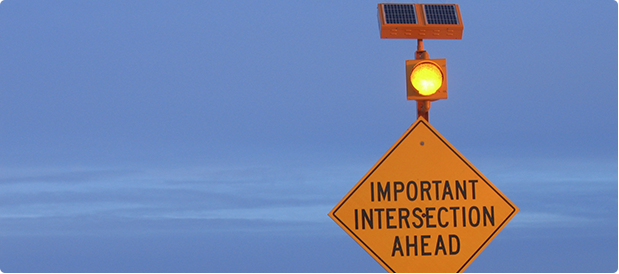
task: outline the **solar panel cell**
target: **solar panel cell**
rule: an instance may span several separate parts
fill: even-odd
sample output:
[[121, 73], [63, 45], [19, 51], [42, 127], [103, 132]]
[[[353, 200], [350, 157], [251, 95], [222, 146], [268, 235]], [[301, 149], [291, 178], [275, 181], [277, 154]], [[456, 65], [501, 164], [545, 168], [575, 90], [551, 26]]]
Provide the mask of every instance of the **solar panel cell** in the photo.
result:
[[414, 4], [384, 4], [384, 12], [386, 24], [417, 24], [417, 20], [415, 8]]
[[424, 4], [424, 10], [427, 24], [459, 24], [456, 9], [454, 5], [434, 5]]

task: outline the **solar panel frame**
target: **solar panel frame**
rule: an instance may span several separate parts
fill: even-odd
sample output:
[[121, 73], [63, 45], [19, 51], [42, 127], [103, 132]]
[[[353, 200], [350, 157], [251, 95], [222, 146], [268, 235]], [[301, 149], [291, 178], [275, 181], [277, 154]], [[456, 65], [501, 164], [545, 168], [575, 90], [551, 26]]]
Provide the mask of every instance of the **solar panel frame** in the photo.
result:
[[441, 25], [456, 25], [460, 24], [456, 7], [454, 4], [424, 4], [423, 8], [426, 24]]
[[[381, 39], [462, 39], [463, 24], [458, 4], [440, 4], [428, 3], [428, 18], [431, 24], [426, 21], [426, 15], [424, 9], [425, 4], [411, 3], [379, 3], [377, 13], [380, 35]], [[433, 16], [442, 15], [449, 15], [451, 19], [433, 19]], [[447, 11], [434, 11], [438, 8], [447, 9]], [[447, 7], [442, 6], [438, 7], [431, 5], [447, 5]], [[406, 12], [401, 12], [403, 8]]]
[[415, 4], [383, 4], [383, 12], [385, 24], [418, 24], [418, 18], [416, 10]]

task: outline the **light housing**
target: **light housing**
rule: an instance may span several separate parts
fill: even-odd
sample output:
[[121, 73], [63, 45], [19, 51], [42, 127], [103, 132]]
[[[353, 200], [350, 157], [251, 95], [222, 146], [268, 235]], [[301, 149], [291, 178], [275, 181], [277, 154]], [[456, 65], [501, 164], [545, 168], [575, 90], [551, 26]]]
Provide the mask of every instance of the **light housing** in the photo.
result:
[[406, 60], [407, 100], [422, 100], [431, 101], [448, 98], [447, 90], [446, 59], [419, 59], [415, 60]]

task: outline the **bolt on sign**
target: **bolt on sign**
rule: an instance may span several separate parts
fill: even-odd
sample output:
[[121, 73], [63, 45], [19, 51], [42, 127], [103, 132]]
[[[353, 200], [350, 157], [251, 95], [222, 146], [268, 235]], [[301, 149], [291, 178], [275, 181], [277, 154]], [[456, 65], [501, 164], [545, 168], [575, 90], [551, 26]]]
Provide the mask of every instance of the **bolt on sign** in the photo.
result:
[[389, 272], [462, 272], [515, 215], [519, 209], [449, 143], [421, 116], [331, 211], [328, 215]]

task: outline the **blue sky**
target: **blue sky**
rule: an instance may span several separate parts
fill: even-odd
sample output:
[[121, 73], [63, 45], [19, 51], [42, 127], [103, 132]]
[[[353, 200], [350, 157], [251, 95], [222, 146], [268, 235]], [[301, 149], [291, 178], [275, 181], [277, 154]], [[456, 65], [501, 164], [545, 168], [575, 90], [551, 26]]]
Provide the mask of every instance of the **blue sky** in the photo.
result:
[[[377, 1], [27, 1], [7, 0], [0, 2], [0, 240], [0, 269], [4, 272], [384, 272], [383, 268], [326, 215], [416, 119], [416, 104], [405, 97], [405, 59], [413, 59], [417, 41], [380, 39], [376, 14]], [[465, 29], [462, 40], [426, 40], [424, 44], [431, 58], [447, 58], [449, 99], [433, 102], [429, 122], [521, 210], [469, 267], [466, 272], [615, 272], [618, 266], [617, 111], [617, 2], [598, 1], [459, 1]]]

